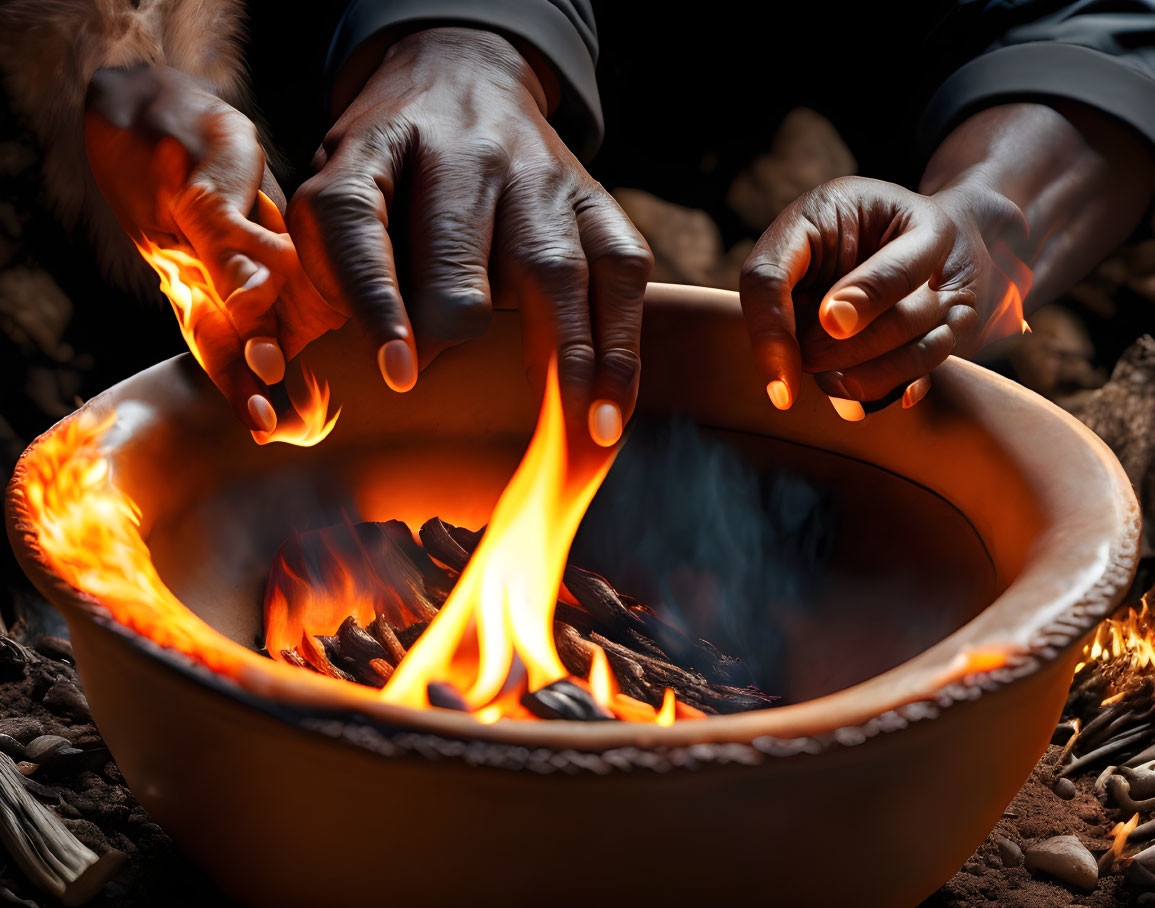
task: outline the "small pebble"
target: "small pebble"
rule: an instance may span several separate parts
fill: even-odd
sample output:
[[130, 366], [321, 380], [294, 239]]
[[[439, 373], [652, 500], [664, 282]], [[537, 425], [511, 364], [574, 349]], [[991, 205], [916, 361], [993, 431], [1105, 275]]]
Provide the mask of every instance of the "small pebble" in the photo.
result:
[[91, 721], [91, 713], [87, 700], [81, 691], [72, 682], [62, 679], [55, 682], [45, 694], [42, 701], [44, 705], [54, 713], [63, 716], [82, 722]]
[[64, 748], [71, 748], [71, 742], [66, 738], [56, 735], [41, 735], [30, 742], [25, 749], [25, 759], [31, 762], [42, 763], [50, 762], [55, 755]]
[[1031, 845], [1024, 852], [1025, 864], [1028, 870], [1046, 873], [1071, 886], [1088, 891], [1096, 887], [1098, 879], [1097, 861], [1075, 835], [1060, 835]]
[[1020, 866], [1023, 862], [1023, 852], [1019, 845], [1012, 840], [1002, 835], [995, 835], [994, 842], [998, 850], [1003, 866], [1008, 867], [1015, 867]]
[[23, 744], [11, 736], [6, 734], [0, 734], [0, 752], [18, 761], [23, 759], [25, 748]]
[[1064, 777], [1056, 782], [1053, 789], [1055, 794], [1063, 800], [1071, 800], [1075, 797], [1077, 790], [1073, 781], [1069, 778]]

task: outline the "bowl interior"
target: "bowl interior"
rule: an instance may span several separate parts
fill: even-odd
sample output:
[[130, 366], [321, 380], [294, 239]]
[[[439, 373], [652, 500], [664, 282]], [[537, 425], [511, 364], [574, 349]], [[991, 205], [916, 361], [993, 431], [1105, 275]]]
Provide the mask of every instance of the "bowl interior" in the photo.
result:
[[[996, 575], [986, 548], [968, 520], [940, 496], [884, 470], [840, 455], [753, 435], [714, 432], [762, 477], [780, 471], [820, 492], [825, 551], [805, 565], [786, 559], [777, 569], [794, 573], [799, 593], [747, 604], [758, 616], [755, 639], [762, 651], [738, 654], [759, 667], [765, 689], [795, 702], [833, 692], [897, 666], [966, 624], [995, 597]], [[220, 480], [153, 525], [148, 542], [162, 578], [185, 604], [211, 625], [251, 649], [262, 645], [262, 593], [276, 548], [295, 531], [339, 522], [346, 513], [368, 520], [404, 519], [413, 530], [432, 515], [468, 527], [480, 527], [523, 452], [519, 444], [506, 442], [396, 444], [386, 440], [347, 451], [319, 448], [307, 467], [263, 470], [247, 475], [216, 474]], [[661, 576], [647, 582], [646, 564], [626, 574], [633, 586], [606, 570], [609, 579], [627, 593], [643, 596], [662, 613]], [[699, 582], [694, 604], [706, 609], [718, 607], [709, 598], [719, 579], [710, 575]], [[598, 501], [598, 515], [620, 514], [631, 502]], [[661, 547], [663, 527], [672, 523], [656, 513], [653, 542]], [[663, 493], [674, 505], [685, 487], [667, 484]], [[602, 517], [602, 526], [589, 526], [585, 532], [602, 534], [613, 521]]]

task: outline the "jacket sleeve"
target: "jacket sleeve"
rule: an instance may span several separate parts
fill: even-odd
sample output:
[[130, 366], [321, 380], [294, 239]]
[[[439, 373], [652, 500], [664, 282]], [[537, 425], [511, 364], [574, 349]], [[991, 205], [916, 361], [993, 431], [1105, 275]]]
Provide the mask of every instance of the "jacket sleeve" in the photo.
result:
[[561, 102], [550, 118], [559, 133], [580, 158], [587, 159], [599, 148], [604, 130], [600, 101], [595, 75], [598, 46], [595, 23], [590, 0], [487, 0], [483, 4], [473, 0], [351, 0], [334, 36], [325, 70], [331, 82], [357, 46], [383, 29], [403, 25], [465, 25], [483, 27], [497, 33], [521, 39], [536, 48], [553, 67], [561, 89]]
[[955, 13], [940, 30], [943, 44], [960, 25], [988, 42], [982, 52], [953, 72], [931, 98], [919, 127], [919, 143], [928, 154], [954, 126], [981, 108], [1012, 101], [1058, 99], [1078, 101], [1118, 118], [1155, 144], [1155, 0], [1082, 0], [1057, 6], [1050, 0], [1004, 0], [983, 4], [974, 1], [958, 3]]

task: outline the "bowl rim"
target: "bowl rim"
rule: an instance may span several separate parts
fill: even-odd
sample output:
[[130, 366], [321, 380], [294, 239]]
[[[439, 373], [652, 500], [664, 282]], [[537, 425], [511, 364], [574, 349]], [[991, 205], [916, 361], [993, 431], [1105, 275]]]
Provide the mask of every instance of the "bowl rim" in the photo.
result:
[[[35, 529], [28, 521], [21, 490], [31, 452], [89, 409], [106, 406], [147, 374], [180, 369], [191, 357], [182, 353], [102, 392], [33, 441], [19, 459], [5, 495], [5, 518], [10, 541], [21, 567], [43, 594], [69, 618], [81, 617], [123, 638], [141, 655], [237, 701], [318, 733], [337, 737], [387, 756], [415, 753], [440, 759], [463, 756], [463, 741], [484, 743], [488, 757], [475, 752], [470, 760], [508, 766], [511, 752], [569, 755], [546, 764], [546, 769], [607, 771], [653, 765], [655, 748], [674, 766], [715, 762], [759, 762], [767, 756], [789, 757], [860, 744], [880, 734], [890, 734], [963, 704], [987, 697], [1063, 658], [1116, 606], [1130, 584], [1138, 563], [1141, 516], [1131, 485], [1113, 453], [1089, 429], [1047, 400], [974, 364], [952, 357], [935, 372], [1025, 403], [1060, 431], [1064, 446], [1091, 456], [1120, 510], [1113, 531], [1100, 547], [1096, 570], [1081, 572], [1065, 589], [1064, 606], [1032, 629], [1030, 637], [1006, 653], [1004, 664], [993, 670], [940, 674], [929, 684], [925, 669], [914, 673], [911, 665], [929, 650], [871, 679], [824, 696], [794, 704], [663, 727], [619, 722], [607, 723], [504, 721], [485, 726], [470, 716], [444, 710], [418, 710], [379, 703], [369, 705], [343, 690], [348, 684], [329, 679], [322, 685], [289, 683], [281, 677], [246, 671], [234, 678], [218, 675], [181, 652], [165, 649], [113, 619], [95, 598], [56, 577], [39, 550]], [[731, 318], [739, 305], [737, 293], [691, 286], [650, 284], [646, 296], [647, 307], [690, 308]], [[1066, 504], [1073, 514], [1103, 510], [1103, 501], [1068, 494]], [[1018, 577], [980, 614], [1011, 607], [1007, 597], [1021, 581]], [[1021, 456], [1041, 463], [1042, 452], [1032, 452], [1029, 439], [1010, 439]], [[947, 651], [969, 622], [929, 649]], [[892, 690], [904, 680], [913, 680], [908, 692], [896, 698]]]

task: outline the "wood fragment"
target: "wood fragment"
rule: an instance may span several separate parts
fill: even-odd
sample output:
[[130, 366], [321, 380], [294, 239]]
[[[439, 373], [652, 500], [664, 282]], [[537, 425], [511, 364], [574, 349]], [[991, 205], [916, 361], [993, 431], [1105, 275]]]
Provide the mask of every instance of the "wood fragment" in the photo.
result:
[[37, 887], [66, 906], [79, 906], [90, 900], [122, 867], [127, 859], [123, 853], [113, 850], [101, 856], [84, 846], [50, 810], [31, 797], [25, 789], [24, 779], [8, 755], [0, 754], [0, 839], [12, 860]]

